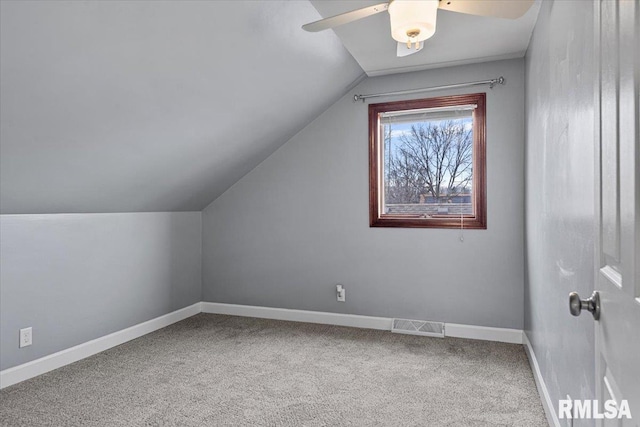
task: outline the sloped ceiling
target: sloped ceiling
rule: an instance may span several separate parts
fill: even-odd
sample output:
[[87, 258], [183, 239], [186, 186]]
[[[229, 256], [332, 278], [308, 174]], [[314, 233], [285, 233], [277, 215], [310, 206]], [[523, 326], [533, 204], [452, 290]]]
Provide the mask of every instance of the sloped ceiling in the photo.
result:
[[322, 18], [307, 1], [90, 1], [1, 1], [0, 44], [0, 208], [2, 213], [110, 212], [201, 210], [343, 94], [363, 72], [332, 31], [314, 35], [300, 30], [302, 24]]

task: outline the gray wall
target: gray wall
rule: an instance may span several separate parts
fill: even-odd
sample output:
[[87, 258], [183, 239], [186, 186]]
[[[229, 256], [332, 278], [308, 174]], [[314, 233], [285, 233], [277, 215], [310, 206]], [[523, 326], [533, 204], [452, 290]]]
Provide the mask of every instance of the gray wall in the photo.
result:
[[[6, 369], [140, 323], [200, 301], [201, 297], [201, 212], [184, 212], [179, 213], [68, 214], [48, 215], [0, 215], [0, 325], [0, 369]], [[33, 346], [18, 349], [18, 330], [29, 326], [33, 327]]]
[[[523, 254], [524, 60], [513, 60], [367, 79], [339, 101], [216, 200], [203, 211], [203, 299], [207, 301], [421, 319], [510, 328], [523, 328]], [[405, 89], [500, 77], [506, 77], [507, 85], [490, 90], [486, 87], [434, 93], [430, 96], [487, 91], [488, 230], [464, 231], [465, 241], [461, 244], [458, 230], [369, 228], [368, 215], [368, 105], [351, 101], [352, 94]], [[347, 303], [336, 303], [335, 283], [343, 283], [347, 290]]]
[[555, 405], [568, 394], [574, 399], [593, 399], [595, 395], [594, 374], [594, 325], [590, 316], [571, 317], [568, 311], [568, 293], [575, 290], [585, 297], [593, 290], [594, 246], [594, 86], [593, 3], [581, 1], [544, 1], [526, 58], [526, 249], [527, 261], [525, 295], [525, 328], [532, 345], [552, 401]]

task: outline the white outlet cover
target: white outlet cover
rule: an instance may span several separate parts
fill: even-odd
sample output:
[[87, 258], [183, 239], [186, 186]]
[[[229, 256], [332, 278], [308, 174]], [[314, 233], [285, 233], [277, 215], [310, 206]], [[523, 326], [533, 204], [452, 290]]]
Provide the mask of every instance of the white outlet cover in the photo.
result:
[[20, 348], [21, 348], [32, 345], [32, 327], [27, 327], [29, 328], [20, 329], [19, 349]]

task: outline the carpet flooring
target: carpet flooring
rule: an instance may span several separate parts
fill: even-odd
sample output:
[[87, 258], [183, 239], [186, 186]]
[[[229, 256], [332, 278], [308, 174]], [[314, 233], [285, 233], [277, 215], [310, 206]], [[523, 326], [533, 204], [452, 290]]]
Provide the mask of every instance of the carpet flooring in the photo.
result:
[[547, 426], [546, 420], [523, 347], [519, 345], [451, 338], [433, 338], [394, 334], [390, 332], [219, 315], [200, 314], [153, 333], [59, 369], [0, 391], [0, 426], [487, 426]]

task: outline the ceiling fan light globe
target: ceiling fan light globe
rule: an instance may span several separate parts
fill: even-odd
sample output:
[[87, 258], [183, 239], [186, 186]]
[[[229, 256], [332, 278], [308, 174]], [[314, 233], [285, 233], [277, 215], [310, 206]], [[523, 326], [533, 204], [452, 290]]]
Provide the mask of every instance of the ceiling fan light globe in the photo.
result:
[[[390, 17], [392, 38], [397, 41], [403, 43], [424, 41], [434, 35], [436, 28], [436, 20], [439, 0], [392, 0], [389, 5], [388, 10]], [[409, 34], [414, 34], [419, 33], [411, 38]]]

